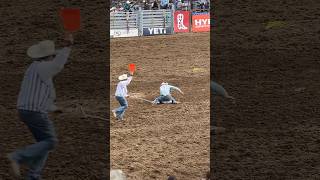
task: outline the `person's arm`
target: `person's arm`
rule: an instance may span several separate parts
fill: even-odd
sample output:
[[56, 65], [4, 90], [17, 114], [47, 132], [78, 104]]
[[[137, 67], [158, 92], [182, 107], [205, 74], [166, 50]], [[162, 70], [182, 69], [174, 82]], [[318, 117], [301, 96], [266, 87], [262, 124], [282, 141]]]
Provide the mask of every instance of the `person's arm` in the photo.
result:
[[46, 80], [51, 78], [60, 72], [63, 68], [65, 64], [66, 63], [71, 51], [71, 47], [74, 41], [73, 38], [72, 34], [68, 32], [65, 33], [64, 42], [64, 46], [66, 46], [62, 49], [57, 51], [57, 53], [55, 57], [52, 61], [42, 62], [39, 63], [37, 67], [38, 72], [40, 76], [43, 80]]
[[171, 88], [178, 91], [182, 94], [184, 94], [180, 89], [180, 88], [170, 85], [170, 89]]
[[128, 78], [125, 82], [126, 85], [129, 85], [133, 77], [133, 72], [129, 72], [128, 77]]
[[38, 72], [40, 76], [44, 81], [53, 77], [60, 72], [64, 67], [65, 63], [66, 63], [71, 51], [71, 49], [70, 47], [66, 47], [60, 50], [59, 50], [55, 58], [51, 61], [44, 62], [40, 62], [37, 67]]
[[126, 85], [129, 85], [132, 80], [133, 77], [131, 76], [129, 76], [125, 82]]

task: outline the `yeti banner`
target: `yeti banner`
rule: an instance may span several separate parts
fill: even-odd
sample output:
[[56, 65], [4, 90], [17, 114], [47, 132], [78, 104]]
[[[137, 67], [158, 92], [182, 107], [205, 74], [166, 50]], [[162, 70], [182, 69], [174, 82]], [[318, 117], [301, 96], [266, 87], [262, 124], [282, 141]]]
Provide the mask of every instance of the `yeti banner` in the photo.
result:
[[168, 28], [143, 28], [143, 35], [146, 36], [161, 35], [173, 34], [172, 33], [172, 28], [170, 27], [166, 27]]

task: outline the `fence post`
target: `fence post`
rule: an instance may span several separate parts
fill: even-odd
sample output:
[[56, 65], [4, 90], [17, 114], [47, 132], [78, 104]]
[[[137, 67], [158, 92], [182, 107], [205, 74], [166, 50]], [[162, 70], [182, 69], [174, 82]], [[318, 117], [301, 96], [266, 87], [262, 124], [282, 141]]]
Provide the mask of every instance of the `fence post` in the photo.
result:
[[127, 33], [129, 33], [129, 12], [126, 12], [126, 17], [127, 29]]
[[171, 26], [172, 34], [175, 34], [174, 29], [174, 20], [175, 22], [174, 16], [175, 10], [173, 5], [173, 8], [171, 10]]
[[190, 32], [192, 32], [192, 26], [193, 28], [192, 21], [193, 12], [190, 8], [189, 12], [190, 16], [189, 14], [189, 28], [190, 26], [189, 31]]
[[163, 28], [166, 28], [166, 10], [165, 9], [161, 9], [164, 11], [162, 11], [163, 15], [163, 19], [164, 23], [163, 24]]
[[141, 7], [139, 7], [139, 10], [137, 14], [137, 20], [138, 30], [139, 36], [142, 36], [143, 34], [143, 12]]

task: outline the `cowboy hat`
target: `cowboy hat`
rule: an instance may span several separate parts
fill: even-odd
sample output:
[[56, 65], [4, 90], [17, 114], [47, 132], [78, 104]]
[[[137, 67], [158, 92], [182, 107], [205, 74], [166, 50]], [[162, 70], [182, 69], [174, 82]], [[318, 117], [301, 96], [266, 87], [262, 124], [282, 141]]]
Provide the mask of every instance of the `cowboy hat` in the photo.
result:
[[53, 41], [49, 40], [45, 40], [38, 43], [39, 44], [32, 45], [32, 46], [28, 48], [27, 53], [28, 56], [32, 58], [40, 58], [53, 55], [55, 54], [55, 45]]
[[124, 75], [120, 75], [118, 78], [120, 81], [125, 80], [128, 78], [127, 74], [122, 74]]

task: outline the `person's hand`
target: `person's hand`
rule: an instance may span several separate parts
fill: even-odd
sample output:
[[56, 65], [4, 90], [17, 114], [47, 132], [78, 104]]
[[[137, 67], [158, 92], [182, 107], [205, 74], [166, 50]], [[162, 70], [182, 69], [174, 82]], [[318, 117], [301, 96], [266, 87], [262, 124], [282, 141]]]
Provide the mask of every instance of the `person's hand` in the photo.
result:
[[55, 114], [58, 114], [63, 113], [62, 109], [58, 108], [57, 106], [53, 104], [53, 105], [50, 106], [49, 111]]
[[129, 72], [129, 73], [132, 77], [134, 74], [133, 72]]

